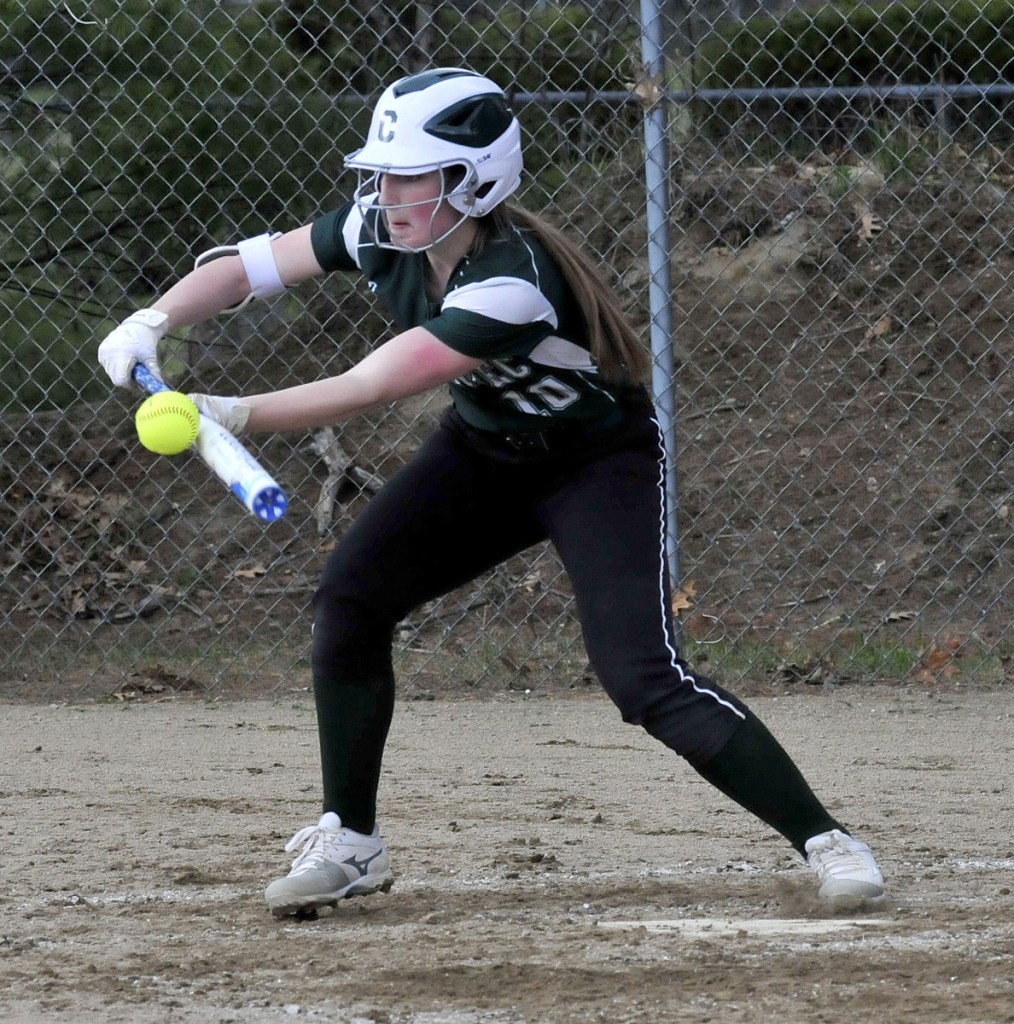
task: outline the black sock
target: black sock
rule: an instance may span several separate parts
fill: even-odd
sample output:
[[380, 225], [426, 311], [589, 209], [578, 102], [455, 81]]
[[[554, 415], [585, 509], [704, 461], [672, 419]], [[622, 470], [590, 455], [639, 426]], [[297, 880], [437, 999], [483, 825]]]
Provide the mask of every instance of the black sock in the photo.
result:
[[315, 675], [313, 681], [320, 745], [323, 786], [323, 810], [337, 813], [346, 827], [367, 835], [372, 832], [376, 821], [376, 797], [384, 748], [394, 709], [395, 684], [392, 676], [353, 684], [320, 678]]
[[784, 836], [796, 850], [805, 856], [804, 843], [812, 837], [835, 828], [845, 831], [820, 802], [791, 758], [758, 718], [748, 711], [747, 717], [724, 748], [712, 759], [694, 767], [708, 782]]

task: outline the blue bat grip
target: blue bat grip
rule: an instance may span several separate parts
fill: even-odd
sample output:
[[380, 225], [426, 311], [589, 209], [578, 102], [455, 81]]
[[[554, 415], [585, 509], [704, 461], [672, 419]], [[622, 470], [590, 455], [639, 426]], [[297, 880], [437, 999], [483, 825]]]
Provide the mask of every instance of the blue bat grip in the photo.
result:
[[140, 363], [136, 363], [132, 371], [133, 378], [138, 385], [151, 394], [171, 390], [165, 383], [161, 380], [146, 366]]

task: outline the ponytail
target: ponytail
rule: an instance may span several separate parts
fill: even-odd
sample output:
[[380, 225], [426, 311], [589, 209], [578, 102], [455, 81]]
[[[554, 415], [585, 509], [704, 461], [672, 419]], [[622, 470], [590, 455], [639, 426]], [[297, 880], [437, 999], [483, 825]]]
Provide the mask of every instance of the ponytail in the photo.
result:
[[535, 236], [558, 266], [574, 295], [585, 326], [591, 354], [603, 379], [611, 384], [642, 385], [648, 381], [651, 370], [651, 357], [643, 341], [629, 324], [616, 293], [590, 258], [562, 232], [541, 218], [519, 207], [503, 202], [479, 221], [480, 228], [473, 251], [474, 256], [491, 238], [507, 236], [515, 228]]

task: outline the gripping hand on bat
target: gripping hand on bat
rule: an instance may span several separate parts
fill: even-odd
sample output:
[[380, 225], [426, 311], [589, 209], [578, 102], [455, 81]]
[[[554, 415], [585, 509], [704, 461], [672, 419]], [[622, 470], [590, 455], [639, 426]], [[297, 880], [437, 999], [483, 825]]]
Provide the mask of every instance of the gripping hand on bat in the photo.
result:
[[217, 423], [235, 435], [242, 433], [250, 416], [251, 408], [242, 398], [233, 396], [221, 396], [197, 393], [188, 395], [203, 416]]
[[132, 372], [135, 365], [140, 364], [148, 368], [156, 377], [160, 376], [157, 355], [158, 343], [168, 330], [169, 318], [167, 314], [153, 309], [142, 309], [131, 314], [102, 341], [98, 349], [98, 360], [115, 386], [126, 387], [132, 383]]

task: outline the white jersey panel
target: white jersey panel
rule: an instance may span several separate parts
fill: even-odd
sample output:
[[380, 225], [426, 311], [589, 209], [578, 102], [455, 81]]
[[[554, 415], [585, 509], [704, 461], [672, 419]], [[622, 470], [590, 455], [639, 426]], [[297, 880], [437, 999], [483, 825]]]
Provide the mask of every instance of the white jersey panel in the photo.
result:
[[538, 344], [527, 356], [530, 361], [547, 367], [597, 373], [598, 369], [587, 350], [565, 339], [551, 335]]
[[342, 234], [346, 250], [358, 268], [363, 269], [359, 251], [361, 243], [360, 239], [364, 222], [361, 210], [354, 205], [349, 212], [342, 228]]
[[544, 322], [556, 328], [559, 322], [554, 307], [536, 286], [519, 278], [506, 276], [489, 278], [460, 286], [449, 293], [444, 299], [441, 306], [442, 311], [454, 309], [475, 313], [500, 322], [516, 325]]

